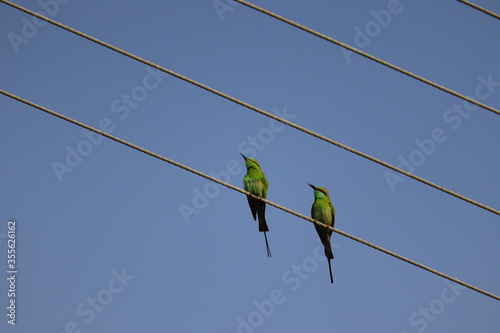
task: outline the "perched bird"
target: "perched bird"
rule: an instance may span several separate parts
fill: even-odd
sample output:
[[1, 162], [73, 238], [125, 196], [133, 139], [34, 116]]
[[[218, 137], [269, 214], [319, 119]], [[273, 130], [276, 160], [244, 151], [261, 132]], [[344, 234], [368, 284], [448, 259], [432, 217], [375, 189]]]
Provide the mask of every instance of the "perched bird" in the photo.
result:
[[[321, 222], [329, 226], [334, 227], [335, 221], [335, 210], [330, 200], [329, 194], [326, 189], [308, 184], [314, 191], [314, 195], [315, 199], [311, 209], [312, 218]], [[316, 224], [315, 225], [316, 230], [324, 247], [325, 255], [328, 261], [331, 283], [333, 283], [333, 277], [331, 267], [331, 261], [334, 257], [331, 246], [330, 241], [332, 230], [323, 227]]]
[[[240, 153], [245, 160], [245, 165], [247, 169], [247, 172], [243, 179], [245, 190], [261, 198], [267, 198], [268, 182], [259, 164], [255, 159], [249, 158]], [[259, 200], [247, 194], [248, 201], [254, 220], [258, 217], [259, 231], [264, 233], [268, 257], [271, 257], [271, 253], [269, 247], [266, 233], [269, 229], [266, 222], [265, 215], [265, 209], [266, 205], [265, 202]]]

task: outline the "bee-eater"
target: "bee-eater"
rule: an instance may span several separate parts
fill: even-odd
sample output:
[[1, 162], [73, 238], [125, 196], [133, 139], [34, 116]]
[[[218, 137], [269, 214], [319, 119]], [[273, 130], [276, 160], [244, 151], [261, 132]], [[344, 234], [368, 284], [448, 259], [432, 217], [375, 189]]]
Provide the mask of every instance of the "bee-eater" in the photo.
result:
[[[330, 200], [329, 194], [326, 189], [307, 184], [314, 189], [314, 195], [315, 199], [311, 209], [311, 214], [312, 218], [321, 222], [329, 226], [334, 227], [335, 221], [335, 210]], [[330, 241], [332, 230], [323, 227], [316, 224], [315, 225], [316, 230], [324, 247], [325, 256], [328, 260], [331, 284], [333, 281], [333, 277], [331, 267], [331, 261], [334, 257], [331, 246]]]
[[[268, 182], [259, 164], [255, 159], [249, 158], [240, 153], [245, 160], [245, 164], [247, 172], [243, 179], [244, 185], [244, 190], [249, 192], [257, 196], [265, 199], [267, 198]], [[271, 253], [269, 247], [266, 233], [269, 229], [266, 222], [265, 215], [265, 209], [266, 205], [265, 202], [259, 200], [247, 194], [248, 201], [254, 220], [258, 217], [259, 231], [264, 233], [268, 257], [271, 257]]]

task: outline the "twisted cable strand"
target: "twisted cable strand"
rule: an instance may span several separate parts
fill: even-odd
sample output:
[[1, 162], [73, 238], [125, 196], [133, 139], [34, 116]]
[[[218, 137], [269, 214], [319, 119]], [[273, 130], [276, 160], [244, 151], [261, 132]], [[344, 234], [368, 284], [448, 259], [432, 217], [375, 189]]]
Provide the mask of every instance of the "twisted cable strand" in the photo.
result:
[[[362, 157], [418, 181], [462, 200], [500, 216], [500, 211], [436, 184], [390, 164], [329, 138], [261, 109], [233, 97], [208, 86], [140, 57], [72, 28], [18, 5], [6, 0], [0, 0], [2, 2], [26, 13], [48, 22], [61, 28], [128, 57], [164, 72], [182, 80], [235, 103], [301, 131], [329, 143]], [[262, 10], [269, 15], [278, 17], [286, 22], [293, 22], [251, 4], [243, 1], [235, 0]], [[295, 24], [304, 29], [310, 30], [311, 29]], [[322, 35], [328, 40], [329, 37]]]
[[499, 296], [462, 281], [456, 278], [436, 270], [374, 244], [348, 233], [332, 227], [295, 211], [266, 199], [261, 198], [250, 193], [240, 188], [199, 171], [195, 169], [153, 152], [95, 128], [66, 116], [39, 105], [0, 89], [0, 93], [13, 99], [66, 121], [108, 138], [117, 142], [180, 168], [245, 195], [249, 195], [272, 206], [297, 217], [331, 230], [343, 236], [372, 248], [427, 271], [456, 283], [494, 299], [500, 300]]
[[475, 9], [480, 11], [497, 19], [500, 19], [500, 15], [497, 14], [491, 11], [480, 6], [469, 1], [463, 0], [456, 0]]
[[295, 27], [344, 48], [348, 50], [378, 63], [424, 83], [473, 104], [497, 114], [500, 114], [500, 110], [494, 108], [457, 92], [413, 73], [367, 53], [332, 38], [291, 20], [281, 16], [263, 8], [242, 0], [233, 0], [248, 7], [272, 17]]

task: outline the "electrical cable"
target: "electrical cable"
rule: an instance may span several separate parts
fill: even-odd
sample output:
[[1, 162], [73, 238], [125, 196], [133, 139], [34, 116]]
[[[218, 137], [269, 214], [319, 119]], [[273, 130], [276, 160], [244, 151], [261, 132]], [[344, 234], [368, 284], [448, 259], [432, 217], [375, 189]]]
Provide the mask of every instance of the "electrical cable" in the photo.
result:
[[344, 48], [385, 66], [422, 82], [443, 91], [468, 102], [474, 104], [492, 112], [500, 115], [500, 110], [494, 108], [443, 86], [408, 71], [379, 58], [378, 58], [367, 53], [318, 32], [272, 12], [263, 8], [242, 0], [233, 0], [248, 7], [265, 14], [307, 32]]
[[177, 73], [173, 71], [121, 49], [56, 21], [43, 16], [30, 10], [6, 0], [0, 0], [2, 2], [17, 9], [29, 14], [91, 41], [135, 60], [164, 72], [228, 100], [266, 116], [329, 143], [362, 157], [420, 182], [488, 211], [500, 216], [500, 210], [498, 210], [443, 187], [388, 163], [329, 138], [261, 109], [233, 97], [201, 83]]
[[321, 222], [266, 199], [261, 198], [233, 185], [223, 181], [178, 162], [150, 151], [112, 135], [49, 109], [39, 105], [0, 89], [0, 93], [13, 99], [66, 121], [108, 138], [122, 144], [173, 165], [190, 172], [245, 195], [249, 195], [272, 206], [302, 219], [329, 229], [343, 236], [372, 248], [427, 271], [456, 283], [494, 299], [500, 300], [500, 296], [494, 294], [462, 281], [456, 278], [436, 270], [410, 259], [355, 236], [327, 225]]
[[491, 11], [469, 1], [463, 0], [456, 0], [475, 9], [480, 11], [497, 19], [500, 19], [500, 15], [497, 14]]

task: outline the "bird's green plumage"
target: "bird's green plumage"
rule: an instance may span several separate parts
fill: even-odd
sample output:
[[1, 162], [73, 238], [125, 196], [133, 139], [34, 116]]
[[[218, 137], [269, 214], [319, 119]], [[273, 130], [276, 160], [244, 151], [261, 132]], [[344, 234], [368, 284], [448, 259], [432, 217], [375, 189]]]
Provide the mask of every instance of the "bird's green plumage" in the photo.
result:
[[268, 182], [263, 172], [260, 167], [259, 163], [255, 160], [251, 158], [247, 158], [245, 163], [247, 170], [247, 172], [243, 179], [244, 185], [244, 189], [249, 192], [255, 195], [259, 196], [263, 198], [267, 198]]
[[[248, 158], [241, 154], [245, 160], [245, 165], [247, 169], [247, 172], [243, 179], [244, 189], [256, 196], [266, 199], [269, 185], [264, 173], [261, 168], [259, 163], [254, 158]], [[265, 217], [265, 202], [259, 200], [253, 197], [248, 195], [247, 198], [254, 220], [258, 219], [259, 227], [259, 231], [264, 232], [265, 240], [269, 258], [271, 255], [267, 241], [266, 231], [269, 231]]]
[[[314, 201], [311, 210], [311, 214], [312, 218], [321, 222], [329, 226], [334, 227], [335, 223], [335, 210], [333, 205], [331, 202], [328, 191], [326, 189], [309, 184], [314, 190]], [[319, 225], [315, 224], [316, 230], [324, 247], [325, 255], [329, 261], [330, 275], [333, 284], [333, 278], [331, 272], [331, 267], [330, 260], [334, 258], [333, 252], [331, 246], [330, 241], [332, 230], [323, 227]]]

